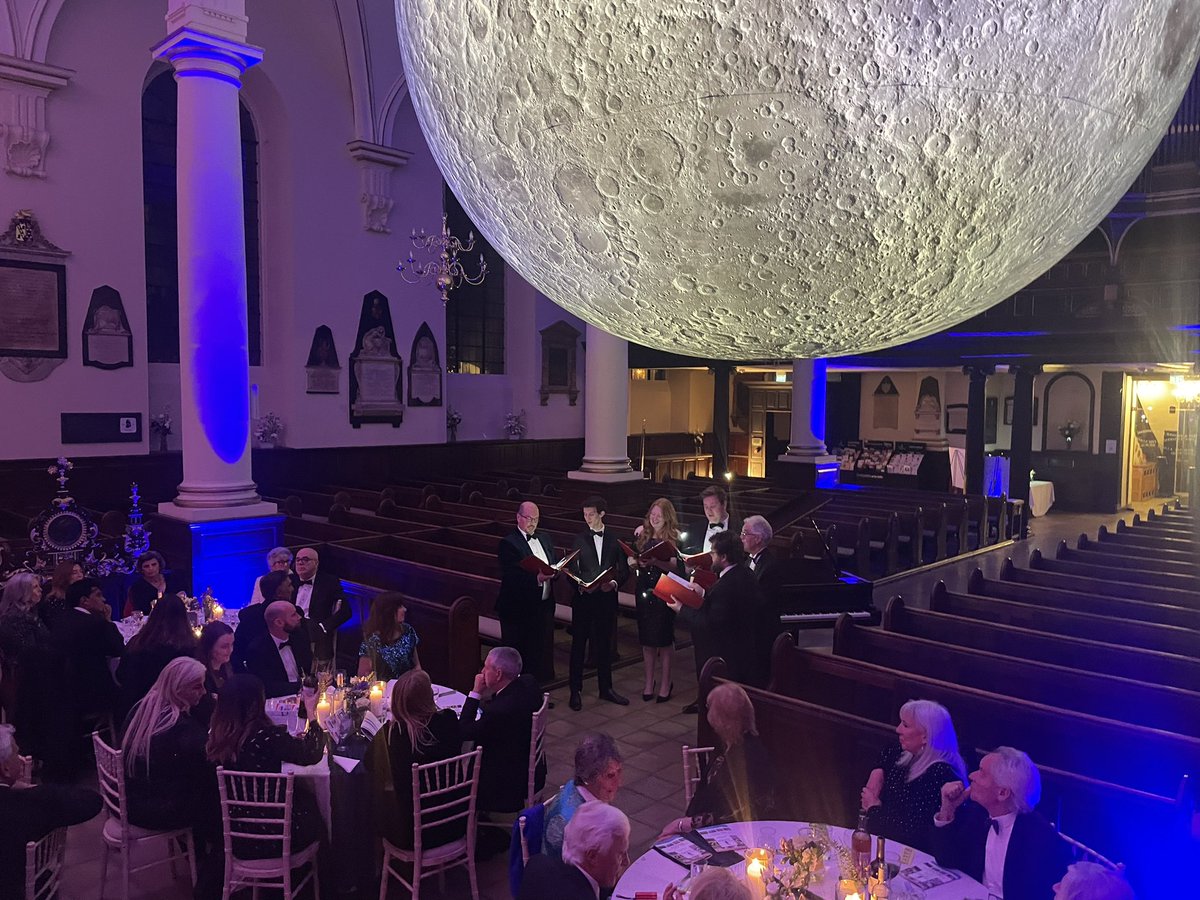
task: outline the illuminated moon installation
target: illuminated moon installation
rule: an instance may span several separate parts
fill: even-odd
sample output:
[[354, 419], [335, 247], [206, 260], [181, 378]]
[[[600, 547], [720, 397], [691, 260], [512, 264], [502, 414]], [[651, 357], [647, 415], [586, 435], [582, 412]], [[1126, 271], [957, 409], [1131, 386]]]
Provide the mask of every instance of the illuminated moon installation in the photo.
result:
[[1081, 240], [1115, 204], [1153, 152], [1175, 111], [1195, 67], [1200, 39], [1200, 3], [1190, 0], [630, 0], [395, 0], [410, 94], [437, 164], [468, 213], [509, 264], [546, 295], [593, 325], [648, 346], [723, 359], [814, 357], [868, 351], [925, 336], [982, 311], [1030, 282]]

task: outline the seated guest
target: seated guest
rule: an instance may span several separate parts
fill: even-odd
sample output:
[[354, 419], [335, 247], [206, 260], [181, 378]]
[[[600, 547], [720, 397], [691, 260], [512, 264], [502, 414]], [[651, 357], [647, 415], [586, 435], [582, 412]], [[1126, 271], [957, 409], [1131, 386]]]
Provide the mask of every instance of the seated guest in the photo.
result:
[[218, 693], [234, 672], [230, 661], [232, 657], [234, 641], [234, 629], [220, 621], [210, 621], [203, 627], [198, 643], [196, 657], [205, 667], [205, 682], [206, 696], [197, 707], [195, 714], [201, 721], [209, 722], [214, 709]]
[[[462, 739], [482, 745], [483, 751], [478, 798], [479, 809], [498, 812], [514, 812], [522, 809], [526, 798], [532, 718], [543, 702], [543, 695], [533, 675], [521, 675], [522, 663], [520, 654], [512, 647], [497, 647], [490, 651], [462, 710], [459, 721]], [[534, 785], [539, 789], [545, 784], [545, 762], [539, 764]], [[481, 704], [481, 695], [490, 692], [490, 700]]]
[[597, 900], [601, 896], [608, 896], [628, 863], [630, 824], [625, 814], [610, 804], [592, 801], [582, 805], [565, 828], [561, 860], [543, 854], [533, 855], [525, 869], [517, 900]]
[[149, 614], [157, 602], [165, 596], [175, 594], [184, 589], [173, 575], [168, 579], [165, 558], [155, 550], [148, 550], [137, 558], [136, 569], [139, 577], [129, 586], [122, 615], [123, 618], [135, 612]]
[[16, 737], [31, 755], [43, 760], [59, 739], [53, 728], [55, 723], [43, 711], [53, 706], [53, 686], [58, 679], [61, 663], [50, 633], [35, 611], [43, 594], [38, 576], [29, 572], [18, 572], [8, 579], [0, 596], [0, 705], [16, 728]]
[[933, 816], [941, 806], [942, 786], [949, 782], [963, 783], [966, 777], [965, 766], [959, 754], [956, 735], [948, 711], [935, 701], [913, 700], [902, 705], [897, 729], [898, 741], [882, 751], [879, 767], [872, 771], [861, 794], [861, 808], [867, 811], [868, 830], [873, 834], [924, 850], [928, 849]]
[[312, 670], [312, 652], [302, 625], [302, 619], [294, 604], [285, 600], [276, 600], [267, 605], [264, 615], [266, 631], [247, 651], [247, 671], [262, 680], [268, 698], [297, 694], [300, 688], [302, 678]]
[[221, 845], [222, 836], [215, 774], [205, 755], [207, 728], [190, 713], [204, 696], [204, 666], [190, 656], [172, 659], [163, 669], [147, 694], [137, 703], [126, 722], [122, 742], [126, 780], [128, 822], [139, 827], [158, 830], [192, 828], [198, 860], [208, 860]]
[[684, 817], [673, 821], [664, 829], [663, 835], [685, 832], [712, 822], [721, 823], [772, 819], [775, 805], [775, 789], [770, 758], [757, 733], [754, 706], [740, 685], [725, 683], [713, 689], [707, 697], [707, 721], [715, 732], [720, 745], [706, 764], [701, 767], [701, 778]]
[[175, 595], [166, 595], [155, 607], [138, 633], [133, 636], [126, 647], [116, 674], [119, 687], [115, 715], [116, 721], [122, 721], [135, 704], [147, 693], [167, 664], [175, 658], [195, 655], [196, 639], [191, 627], [183, 601]]
[[1040, 773], [1026, 754], [1010, 747], [1001, 747], [983, 757], [978, 769], [970, 774], [970, 787], [954, 781], [943, 785], [940, 809], [935, 818], [930, 842], [939, 865], [959, 869], [982, 884], [994, 896], [1011, 900], [1052, 900], [1053, 886], [1070, 863], [1070, 850], [1051, 824], [1033, 809], [1040, 798]]
[[291, 579], [296, 589], [294, 601], [307, 622], [308, 636], [312, 642], [314, 658], [323, 661], [332, 661], [335, 656], [337, 632], [351, 617], [351, 610], [344, 597], [340, 580], [335, 574], [319, 571], [319, 556], [313, 547], [303, 547], [297, 553], [295, 559], [295, 574]]
[[[252, 675], [232, 675], [218, 696], [205, 751], [208, 761], [214, 765], [241, 772], [280, 773], [284, 763], [310, 766], [321, 760], [326, 744], [325, 732], [317, 726], [315, 690], [304, 699], [308, 715], [306, 731], [299, 737], [290, 736], [285, 726], [273, 723], [265, 713], [265, 697], [262, 683]], [[304, 786], [297, 784], [293, 794], [292, 823], [293, 848], [298, 851], [309, 846], [320, 838], [324, 825], [315, 797]], [[264, 858], [280, 855], [281, 846], [262, 841], [247, 841], [240, 843], [235, 839], [234, 852], [240, 858]]]
[[55, 829], [86, 822], [101, 811], [101, 798], [94, 790], [64, 785], [24, 785], [18, 783], [22, 767], [18, 746], [13, 738], [13, 726], [0, 724], [0, 822], [5, 823], [0, 830], [0, 900], [24, 900], [26, 843], [39, 840]]
[[[291, 551], [285, 547], [275, 547], [268, 554], [266, 559], [268, 567], [268, 573], [280, 571], [289, 573], [293, 557]], [[264, 596], [261, 590], [261, 583], [264, 576], [258, 576], [255, 580], [250, 600], [247, 605], [259, 604], [264, 602]]]
[[265, 600], [252, 603], [239, 611], [238, 627], [235, 633], [232, 662], [235, 672], [247, 672], [247, 659], [250, 647], [266, 633], [264, 614], [267, 607], [273, 601], [291, 601], [294, 596], [294, 586], [287, 571], [274, 570], [259, 578], [258, 584], [261, 590], [265, 592]]
[[560, 858], [565, 827], [575, 813], [584, 803], [594, 800], [611, 804], [622, 783], [622, 758], [613, 739], [608, 734], [592, 733], [583, 735], [575, 750], [575, 776], [565, 784], [555, 800], [546, 811], [542, 852]]
[[[392, 719], [375, 734], [367, 759], [373, 782], [373, 802], [378, 833], [396, 847], [410, 850], [413, 846], [413, 825], [412, 766], [449, 758], [461, 751], [458, 720], [452, 709], [437, 710], [430, 677], [422, 670], [413, 670], [401, 676], [393, 688], [391, 699]], [[424, 842], [435, 846], [455, 840], [465, 835], [465, 822], [457, 822], [441, 827], [442, 833], [424, 835]]]
[[1059, 883], [1054, 886], [1054, 900], [1135, 900], [1134, 892], [1120, 872], [1096, 863], [1081, 861], [1071, 865]]
[[38, 608], [38, 614], [49, 628], [54, 617], [72, 607], [68, 604], [67, 591], [71, 584], [83, 579], [84, 575], [81, 565], [73, 560], [62, 560], [55, 568], [48, 588], [44, 590], [42, 600]]
[[378, 680], [396, 679], [411, 670], [420, 668], [417, 652], [419, 637], [414, 628], [405, 622], [406, 611], [403, 595], [398, 592], [384, 592], [374, 598], [367, 621], [363, 628], [364, 639], [359, 649], [358, 674], [364, 676], [373, 672]]
[[685, 894], [680, 892], [674, 884], [668, 885], [663, 895], [663, 900], [678, 900], [685, 896], [689, 900], [751, 900], [751, 894], [747, 884], [727, 869], [715, 866], [708, 866], [688, 883]]

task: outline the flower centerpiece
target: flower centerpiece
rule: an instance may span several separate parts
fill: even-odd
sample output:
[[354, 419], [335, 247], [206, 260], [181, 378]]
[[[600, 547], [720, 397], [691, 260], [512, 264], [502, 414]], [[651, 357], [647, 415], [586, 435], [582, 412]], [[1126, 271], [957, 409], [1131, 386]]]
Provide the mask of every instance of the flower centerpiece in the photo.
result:
[[261, 417], [255, 424], [254, 435], [261, 445], [270, 446], [281, 444], [285, 427], [281, 418], [272, 412], [268, 412], [265, 416]]
[[151, 432], [159, 436], [159, 452], [168, 452], [167, 438], [172, 432], [172, 428], [173, 422], [168, 408], [150, 419], [150, 426]]
[[510, 438], [515, 439], [519, 439], [523, 437], [526, 431], [525, 410], [521, 408], [520, 412], [507, 414], [504, 429]]
[[823, 876], [826, 856], [831, 846], [827, 828], [821, 825], [814, 825], [810, 835], [782, 839], [773, 864], [766, 878], [766, 890], [768, 895], [779, 900], [799, 900], [812, 897], [807, 890], [809, 885]]
[[1058, 430], [1065, 442], [1069, 451], [1071, 448], [1074, 437], [1081, 432], [1082, 426], [1077, 422], [1073, 420], [1070, 420], [1059, 426]]
[[448, 438], [449, 442], [455, 442], [457, 439], [457, 427], [461, 424], [462, 418], [461, 414], [455, 410], [452, 406], [447, 406], [446, 420], [446, 424], [448, 431]]

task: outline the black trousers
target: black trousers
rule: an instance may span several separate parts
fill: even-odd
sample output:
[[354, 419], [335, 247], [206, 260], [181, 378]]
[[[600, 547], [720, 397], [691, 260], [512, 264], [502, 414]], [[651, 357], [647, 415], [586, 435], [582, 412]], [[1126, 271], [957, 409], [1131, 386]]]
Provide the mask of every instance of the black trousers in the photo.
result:
[[[544, 609], [539, 608], [532, 616], [500, 617], [502, 643], [517, 650], [522, 656], [522, 674], [532, 674], [541, 684], [552, 681], [554, 677], [552, 654], [548, 656], [548, 647], [552, 648], [554, 621], [553, 605], [549, 605]], [[544, 604], [552, 604], [552, 599]]]
[[613, 634], [618, 606], [617, 590], [611, 591], [599, 591], [589, 594], [577, 594], [573, 603], [569, 682], [571, 692], [582, 691], [584, 661], [587, 643], [591, 641], [597, 672], [599, 693], [603, 694], [612, 689]]

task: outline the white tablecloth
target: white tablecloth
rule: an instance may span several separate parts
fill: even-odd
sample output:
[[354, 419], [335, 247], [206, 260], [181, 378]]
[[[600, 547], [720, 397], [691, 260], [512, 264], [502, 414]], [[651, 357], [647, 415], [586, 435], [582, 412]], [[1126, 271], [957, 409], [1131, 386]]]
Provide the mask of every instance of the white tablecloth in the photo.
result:
[[[618, 882], [613, 895], [616, 900], [631, 900], [638, 891], [654, 892], [660, 897], [667, 884], [676, 883], [687, 874], [683, 867], [651, 848], [631, 865]], [[763, 847], [777, 850], [781, 839], [807, 835], [808, 826], [803, 823], [783, 821], [762, 821], [749, 823], [735, 823], [732, 827], [749, 847]], [[912, 895], [929, 900], [987, 900], [989, 892], [980, 884], [962, 873], [955, 881]], [[810, 886], [809, 891], [826, 900], [834, 899], [838, 872], [837, 854], [832, 850], [826, 861], [826, 873], [821, 882]], [[832, 840], [849, 846], [851, 833], [849, 829], [831, 826], [829, 832]], [[898, 864], [905, 847], [890, 841], [887, 847], [887, 861]], [[931, 855], [913, 849], [913, 864], [933, 862]], [[894, 880], [897, 888], [909, 887], [901, 875]], [[744, 873], [744, 864], [730, 869], [740, 876]], [[894, 890], [893, 896], [903, 893], [899, 890]]]
[[1029, 495], [1029, 511], [1033, 517], [1044, 516], [1054, 504], [1055, 498], [1054, 486], [1052, 482], [1036, 480], [1030, 482]]

